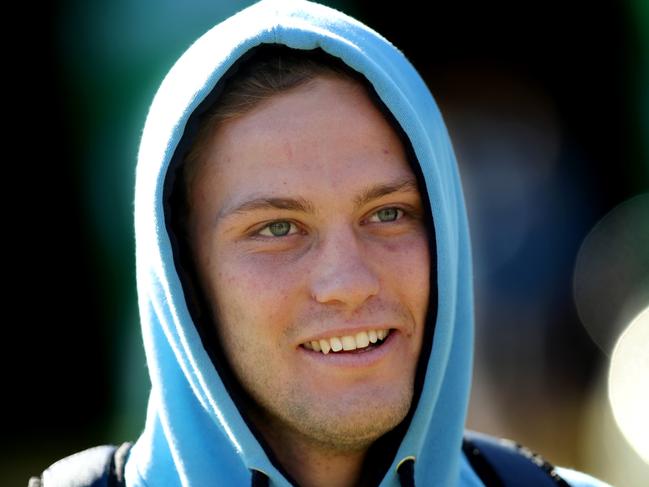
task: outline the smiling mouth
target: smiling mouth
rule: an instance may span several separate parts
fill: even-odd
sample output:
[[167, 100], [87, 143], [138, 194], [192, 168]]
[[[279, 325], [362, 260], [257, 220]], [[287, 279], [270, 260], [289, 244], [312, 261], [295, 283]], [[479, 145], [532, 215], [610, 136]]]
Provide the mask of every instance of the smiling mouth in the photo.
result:
[[380, 346], [391, 333], [392, 329], [384, 329], [380, 330], [369, 330], [360, 332], [354, 335], [350, 335], [326, 338], [307, 342], [301, 344], [302, 347], [315, 352], [320, 352], [326, 355], [331, 352], [336, 353], [369, 351]]

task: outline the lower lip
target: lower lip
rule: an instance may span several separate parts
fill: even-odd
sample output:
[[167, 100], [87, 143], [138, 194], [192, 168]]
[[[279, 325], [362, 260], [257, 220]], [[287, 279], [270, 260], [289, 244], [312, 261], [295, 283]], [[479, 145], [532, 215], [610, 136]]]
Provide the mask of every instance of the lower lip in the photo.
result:
[[307, 359], [316, 361], [321, 364], [325, 365], [349, 367], [367, 367], [375, 364], [380, 361], [394, 349], [397, 347], [400, 337], [400, 333], [393, 329], [380, 346], [366, 351], [361, 351], [354, 353], [354, 351], [342, 352], [335, 352], [331, 351], [327, 354], [307, 349], [299, 346], [298, 351], [302, 353]]

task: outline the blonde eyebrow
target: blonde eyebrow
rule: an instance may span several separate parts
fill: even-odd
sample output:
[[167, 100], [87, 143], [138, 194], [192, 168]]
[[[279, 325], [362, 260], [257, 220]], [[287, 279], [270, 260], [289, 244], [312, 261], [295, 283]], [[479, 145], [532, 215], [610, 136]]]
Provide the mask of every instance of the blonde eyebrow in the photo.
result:
[[[243, 214], [255, 211], [276, 209], [312, 214], [316, 214], [316, 209], [312, 202], [304, 198], [299, 197], [295, 198], [290, 198], [267, 196], [261, 196], [242, 203], [231, 209], [227, 208], [220, 212], [215, 221], [217, 221], [235, 214]], [[393, 193], [406, 191], [413, 192], [419, 192], [416, 180], [409, 178], [403, 180], [387, 183], [372, 185], [362, 190], [354, 199], [355, 208], [359, 208], [374, 200]]]

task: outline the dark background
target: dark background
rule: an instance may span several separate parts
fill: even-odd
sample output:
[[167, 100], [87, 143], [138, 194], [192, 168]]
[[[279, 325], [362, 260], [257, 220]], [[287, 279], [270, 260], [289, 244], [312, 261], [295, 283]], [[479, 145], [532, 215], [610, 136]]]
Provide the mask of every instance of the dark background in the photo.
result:
[[[475, 382], [469, 418], [470, 427], [518, 439], [557, 463], [586, 470], [611, 482], [634, 481], [623, 473], [611, 445], [620, 445], [633, 473], [647, 471], [614, 429], [602, 387], [611, 348], [622, 322], [639, 311], [646, 293], [633, 279], [625, 284], [637, 298], [632, 306], [618, 300], [604, 310], [611, 318], [604, 327], [583, 322], [583, 311], [575, 301], [582, 277], [575, 274], [575, 262], [588, 234], [608, 212], [630, 201], [644, 204], [649, 182], [647, 71], [648, 9], [639, 1], [570, 2], [551, 0], [519, 3], [405, 2], [385, 8], [370, 0], [323, 3], [339, 8], [382, 33], [403, 51], [424, 76], [443, 112], [457, 153], [464, 183], [474, 245], [477, 343]], [[135, 287], [132, 201], [137, 145], [147, 108], [166, 71], [193, 40], [218, 21], [251, 2], [80, 2], [68, 1], [6, 16], [20, 31], [5, 42], [8, 67], [5, 75], [5, 199], [6, 285], [9, 291], [5, 315], [4, 368], [7, 384], [0, 469], [8, 485], [19, 484], [60, 457], [94, 445], [135, 439], [143, 424], [148, 382], [139, 334]], [[632, 228], [645, 233], [649, 220], [636, 220]], [[646, 264], [646, 254], [636, 253], [635, 267]]]

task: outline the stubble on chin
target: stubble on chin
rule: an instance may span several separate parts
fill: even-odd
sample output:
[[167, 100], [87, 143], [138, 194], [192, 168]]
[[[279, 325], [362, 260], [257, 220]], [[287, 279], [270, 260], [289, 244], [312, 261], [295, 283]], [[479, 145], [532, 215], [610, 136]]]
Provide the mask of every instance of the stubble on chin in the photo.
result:
[[322, 453], [328, 452], [332, 455], [354, 453], [366, 450], [377, 440], [400, 424], [407, 415], [412, 402], [412, 386], [404, 384], [403, 390], [398, 394], [394, 394], [382, 404], [377, 399], [379, 395], [369, 398], [358, 397], [350, 400], [336, 400], [332, 403], [332, 398], [313, 398], [306, 400], [302, 391], [298, 391], [290, 397], [275, 396], [273, 404], [262, 404], [253, 397], [246, 410], [252, 420], [273, 450], [278, 446], [285, 449], [291, 445], [317, 449]]

